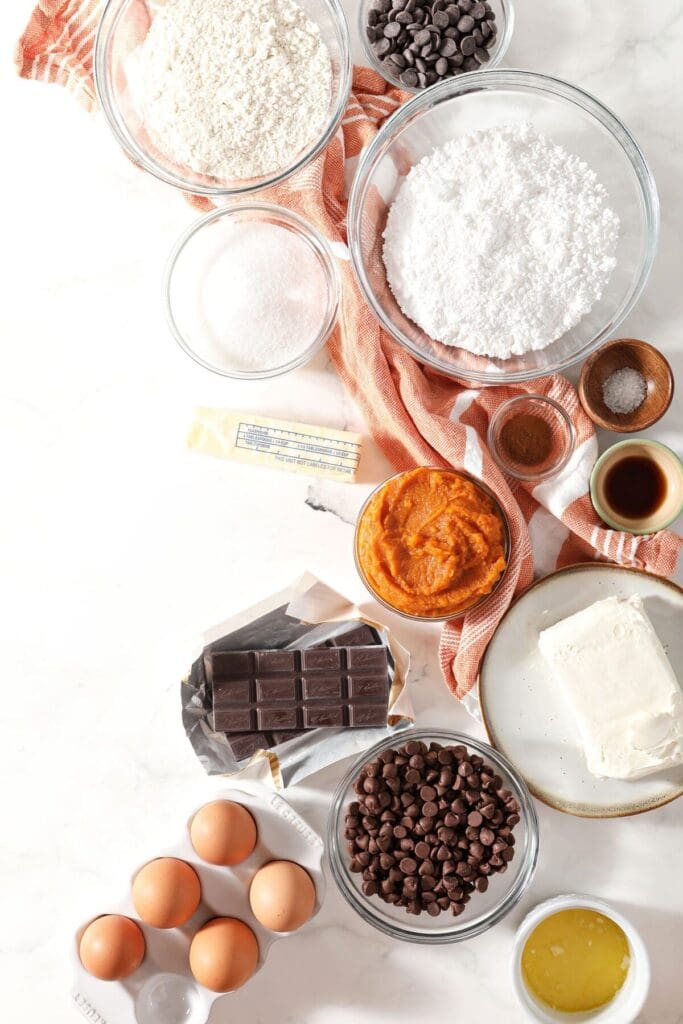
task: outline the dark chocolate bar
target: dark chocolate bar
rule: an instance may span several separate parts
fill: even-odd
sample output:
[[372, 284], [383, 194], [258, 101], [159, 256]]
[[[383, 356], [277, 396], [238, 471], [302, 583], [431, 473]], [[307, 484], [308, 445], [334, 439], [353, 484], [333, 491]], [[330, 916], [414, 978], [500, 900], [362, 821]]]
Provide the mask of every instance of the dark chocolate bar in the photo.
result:
[[306, 734], [309, 730], [294, 730], [287, 732], [261, 732], [233, 733], [229, 734], [229, 744], [236, 762], [250, 757], [259, 750], [268, 750], [293, 738]]
[[376, 631], [368, 625], [362, 623], [357, 626], [321, 643], [314, 645], [314, 649], [325, 647], [371, 646], [381, 644]]
[[386, 723], [390, 684], [386, 649], [382, 646], [322, 646], [299, 650], [272, 650], [230, 651], [207, 653], [204, 658], [206, 678], [213, 694], [213, 729], [231, 734], [237, 733], [306, 730], [320, 728], [381, 726]]

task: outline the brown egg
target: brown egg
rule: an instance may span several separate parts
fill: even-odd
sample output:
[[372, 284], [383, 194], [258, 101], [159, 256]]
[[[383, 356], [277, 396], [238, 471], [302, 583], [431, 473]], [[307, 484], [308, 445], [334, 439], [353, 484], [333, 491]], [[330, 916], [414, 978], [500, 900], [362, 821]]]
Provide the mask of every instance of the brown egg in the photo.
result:
[[257, 839], [257, 831], [255, 822], [249, 811], [240, 804], [227, 800], [217, 800], [203, 806], [195, 815], [190, 826], [191, 842], [196, 852], [203, 860], [216, 865], [230, 866], [238, 864], [249, 856], [254, 850]]
[[193, 868], [184, 861], [173, 858], [160, 858], [149, 862], [140, 869], [133, 882], [132, 893], [133, 902], [137, 913], [144, 922], [154, 927], [165, 929], [177, 927], [186, 923], [196, 911], [201, 898], [201, 889], [199, 879]]
[[272, 861], [260, 869], [253, 878], [250, 888], [249, 897], [251, 908], [256, 918], [264, 927], [277, 932], [290, 932], [299, 928], [310, 919], [314, 911], [316, 895], [313, 881], [307, 872], [299, 865], [290, 861]]
[[252, 930], [240, 920], [233, 918], [215, 918], [203, 926], [195, 935], [191, 943], [189, 954], [190, 967], [193, 975], [198, 983], [215, 992], [227, 992], [239, 988], [252, 976], [258, 963], [259, 951], [257, 940]]
[[129, 976], [140, 966], [145, 954], [145, 940], [141, 929], [134, 921], [127, 917], [118, 915], [104, 915], [92, 922], [84, 931], [79, 944], [79, 957], [84, 968], [94, 977], [107, 981], [120, 980]]

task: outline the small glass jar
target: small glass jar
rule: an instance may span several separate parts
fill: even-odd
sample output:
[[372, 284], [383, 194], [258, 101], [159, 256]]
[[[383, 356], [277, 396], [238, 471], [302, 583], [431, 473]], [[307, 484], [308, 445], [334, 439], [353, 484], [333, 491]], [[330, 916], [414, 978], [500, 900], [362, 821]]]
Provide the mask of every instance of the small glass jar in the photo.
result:
[[[569, 460], [574, 450], [576, 437], [572, 422], [565, 410], [554, 399], [538, 394], [526, 394], [509, 399], [500, 405], [490, 420], [487, 439], [489, 448], [494, 459], [503, 472], [523, 481], [541, 481], [559, 473]], [[515, 419], [523, 415], [540, 419], [549, 429], [548, 450], [536, 461], [530, 463], [526, 457], [518, 458], [505, 442], [505, 429]]]

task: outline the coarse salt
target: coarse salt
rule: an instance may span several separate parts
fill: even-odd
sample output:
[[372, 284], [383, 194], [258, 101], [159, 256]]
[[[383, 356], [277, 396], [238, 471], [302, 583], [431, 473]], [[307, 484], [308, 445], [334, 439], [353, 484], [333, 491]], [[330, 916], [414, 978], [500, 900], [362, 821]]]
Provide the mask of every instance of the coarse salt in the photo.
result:
[[403, 312], [436, 341], [478, 354], [504, 359], [545, 347], [574, 327], [601, 297], [614, 267], [620, 220], [607, 204], [607, 194], [589, 165], [524, 122], [479, 130], [445, 143], [417, 164], [405, 178], [390, 209], [384, 236], [384, 258], [388, 282]]
[[647, 383], [643, 375], [633, 367], [624, 367], [612, 372], [605, 380], [602, 387], [603, 400], [612, 413], [625, 415], [633, 412], [642, 405], [647, 393]]

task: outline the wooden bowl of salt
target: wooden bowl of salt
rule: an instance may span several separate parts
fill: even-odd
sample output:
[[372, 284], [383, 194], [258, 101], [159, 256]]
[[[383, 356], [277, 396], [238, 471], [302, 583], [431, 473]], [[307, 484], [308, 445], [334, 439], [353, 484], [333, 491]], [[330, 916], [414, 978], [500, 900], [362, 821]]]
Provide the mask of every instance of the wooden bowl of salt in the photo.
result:
[[674, 376], [670, 365], [663, 355], [651, 345], [639, 339], [618, 339], [603, 346], [588, 359], [582, 369], [578, 386], [578, 392], [581, 403], [588, 416], [598, 425], [613, 432], [626, 433], [641, 431], [657, 422], [665, 413], [672, 402], [674, 391]]

